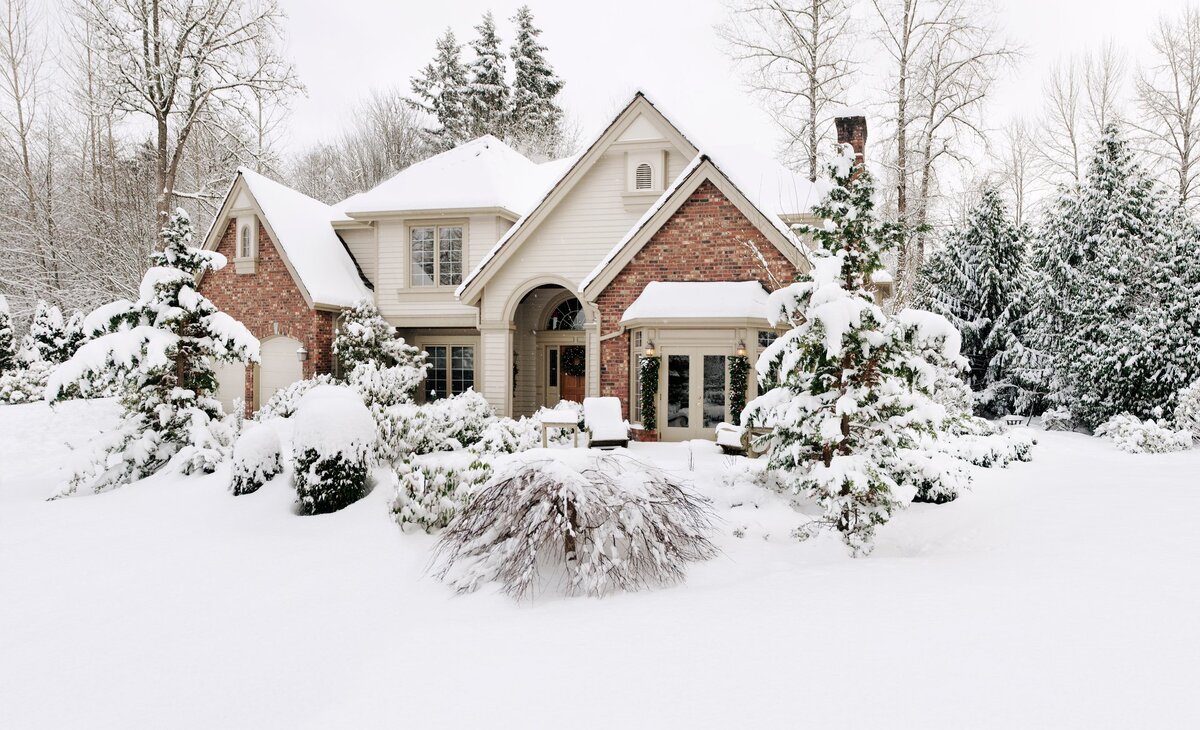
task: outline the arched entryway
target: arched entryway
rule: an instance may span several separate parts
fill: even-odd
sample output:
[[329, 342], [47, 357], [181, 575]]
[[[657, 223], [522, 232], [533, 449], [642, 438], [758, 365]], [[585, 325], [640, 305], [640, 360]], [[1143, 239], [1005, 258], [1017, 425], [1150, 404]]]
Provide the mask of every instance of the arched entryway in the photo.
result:
[[573, 292], [559, 285], [549, 284], [535, 287], [525, 295], [514, 312], [514, 336], [513, 415], [531, 415], [543, 406], [553, 407], [564, 399], [581, 403], [587, 392], [587, 367], [588, 361], [586, 324], [587, 320], [586, 310]]

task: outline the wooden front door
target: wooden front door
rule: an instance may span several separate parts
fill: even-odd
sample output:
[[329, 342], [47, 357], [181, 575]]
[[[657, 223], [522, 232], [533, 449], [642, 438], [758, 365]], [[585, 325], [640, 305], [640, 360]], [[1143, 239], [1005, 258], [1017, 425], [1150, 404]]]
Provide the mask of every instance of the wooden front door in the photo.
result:
[[561, 370], [560, 399], [582, 403], [585, 396], [586, 349], [582, 346], [571, 345], [561, 347]]

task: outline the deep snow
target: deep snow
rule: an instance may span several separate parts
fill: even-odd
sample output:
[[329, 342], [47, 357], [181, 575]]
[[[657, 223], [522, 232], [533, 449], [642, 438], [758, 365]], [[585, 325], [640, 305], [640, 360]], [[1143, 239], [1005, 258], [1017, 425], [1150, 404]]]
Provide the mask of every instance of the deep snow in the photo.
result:
[[292, 495], [278, 479], [252, 495], [231, 497], [225, 471], [206, 477], [159, 476], [107, 494], [43, 501], [59, 486], [68, 448], [115, 422], [113, 402], [0, 406], [0, 729], [46, 728], [748, 727], [1030, 728], [1197, 727], [1200, 715], [1193, 693], [1200, 684], [1200, 450], [1162, 455], [1127, 455], [1105, 441], [1075, 434], [1043, 434], [1033, 463], [976, 472], [975, 489], [948, 506], [914, 505], [882, 530], [873, 556], [851, 560], [835, 537], [799, 545], [786, 535], [799, 521], [779, 497], [753, 487], [721, 488], [718, 476], [732, 463], [710, 444], [692, 443], [696, 471], [688, 473], [689, 445], [635, 445], [634, 453], [691, 476], [719, 508], [721, 558], [693, 567], [686, 586], [602, 599], [544, 597], [522, 606], [490, 590], [460, 597], [424, 574], [432, 537], [402, 533], [390, 519], [383, 488], [340, 513], [310, 518], [292, 514]]

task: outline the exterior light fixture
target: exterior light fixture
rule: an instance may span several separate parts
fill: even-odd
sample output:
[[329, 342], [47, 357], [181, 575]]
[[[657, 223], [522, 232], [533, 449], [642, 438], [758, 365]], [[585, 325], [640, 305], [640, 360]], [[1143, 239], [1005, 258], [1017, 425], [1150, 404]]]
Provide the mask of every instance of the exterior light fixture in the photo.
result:
[[651, 339], [647, 344], [645, 348], [644, 353], [646, 357], [654, 357], [656, 353], [655, 344]]
[[309, 354], [309, 352], [305, 346], [301, 345], [301, 347], [297, 349], [296, 354], [298, 360], [302, 362], [307, 361]]
[[745, 357], [747, 354], [747, 347], [745, 341], [741, 340], [738, 344], [735, 351], [737, 356], [741, 357]]

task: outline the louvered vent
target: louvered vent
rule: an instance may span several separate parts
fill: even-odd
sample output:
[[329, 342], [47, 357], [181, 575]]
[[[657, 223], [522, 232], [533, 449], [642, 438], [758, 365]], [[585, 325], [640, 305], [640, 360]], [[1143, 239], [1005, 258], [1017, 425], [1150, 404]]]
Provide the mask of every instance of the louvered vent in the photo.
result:
[[652, 189], [652, 167], [647, 163], [640, 163], [635, 170], [635, 189], [640, 190], [648, 190]]

